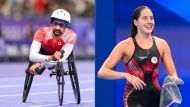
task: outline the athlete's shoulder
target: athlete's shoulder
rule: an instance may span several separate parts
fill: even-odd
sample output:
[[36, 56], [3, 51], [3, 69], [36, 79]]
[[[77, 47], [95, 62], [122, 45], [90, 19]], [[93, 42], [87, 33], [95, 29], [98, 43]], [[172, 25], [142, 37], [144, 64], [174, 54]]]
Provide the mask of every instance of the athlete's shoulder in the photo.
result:
[[42, 29], [45, 31], [51, 31], [52, 29], [52, 27], [43, 27]]
[[129, 38], [128, 38], [119, 42], [117, 45], [117, 46], [122, 47], [128, 47], [132, 45], [133, 45], [133, 41], [131, 37]]
[[74, 31], [69, 28], [66, 28], [65, 31], [65, 33], [70, 35], [73, 36], [77, 36], [77, 35]]
[[72, 44], [75, 44], [77, 37], [76, 33], [72, 30], [68, 28], [66, 28], [65, 31], [63, 38], [67, 38], [67, 40], [65, 42]]
[[133, 41], [131, 37], [129, 38], [128, 38], [119, 42], [118, 44], [127, 45], [131, 44]]
[[51, 32], [51, 27], [42, 27], [44, 28], [39, 28], [34, 35], [33, 40], [40, 41], [40, 42], [44, 40], [43, 39], [47, 36], [45, 35], [50, 34], [47, 32]]
[[166, 40], [163, 39], [156, 36], [153, 36], [156, 42], [161, 44], [164, 43], [164, 44], [167, 43]]
[[49, 31], [51, 31], [51, 27], [41, 27], [43, 28], [39, 28], [36, 32], [37, 33], [45, 33]]

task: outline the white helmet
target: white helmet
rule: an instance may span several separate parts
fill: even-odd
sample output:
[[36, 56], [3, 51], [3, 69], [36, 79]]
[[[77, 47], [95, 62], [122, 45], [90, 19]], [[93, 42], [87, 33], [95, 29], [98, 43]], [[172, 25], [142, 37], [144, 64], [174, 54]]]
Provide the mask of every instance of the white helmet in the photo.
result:
[[50, 19], [52, 24], [53, 19], [52, 21], [53, 18], [61, 20], [66, 21], [68, 25], [71, 21], [71, 19], [70, 15], [66, 10], [62, 9], [56, 9], [52, 14]]

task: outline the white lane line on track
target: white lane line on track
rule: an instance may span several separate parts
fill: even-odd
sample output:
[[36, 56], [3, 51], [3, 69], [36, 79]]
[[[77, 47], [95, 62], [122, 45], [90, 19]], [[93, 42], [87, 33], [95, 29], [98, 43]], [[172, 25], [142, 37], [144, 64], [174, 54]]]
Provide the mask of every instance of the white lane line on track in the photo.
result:
[[[59, 92], [57, 91], [52, 91], [48, 92], [43, 92], [33, 93], [29, 93], [29, 95], [36, 95], [49, 94], [54, 94]], [[0, 95], [0, 97], [9, 97], [18, 96], [22, 96], [22, 94], [11, 94], [9, 95]], [[92, 88], [88, 88], [86, 89], [80, 89], [80, 92], [90, 91], [94, 91], [96, 89]], [[64, 90], [64, 94], [65, 93], [73, 92], [73, 90]]]
[[[33, 106], [29, 106], [32, 107], [43, 107], [48, 106], [59, 105], [57, 103], [55, 104], [49, 104], [43, 105]], [[80, 102], [83, 102], [81, 103], [91, 102], [95, 102], [95, 100], [85, 100]], [[77, 102], [64, 102], [66, 103], [62, 103], [65, 104], [72, 104]]]
[[[17, 81], [21, 81], [19, 80], [24, 81], [25, 80], [25, 76], [21, 77], [12, 77], [0, 78], [0, 82], [2, 82], [7, 81], [5, 82], [10, 81], [14, 81], [12, 80]], [[90, 78], [94, 78], [94, 74], [92, 73], [88, 73], [86, 74], [78, 74], [78, 78], [80, 79], [81, 78], [88, 78], [86, 79]], [[45, 75], [38, 75], [34, 77], [36, 80], [48, 79], [52, 79], [48, 76], [50, 75], [43, 76]], [[69, 77], [68, 75], [66, 78]], [[52, 78], [53, 78], [53, 77], [52, 76]]]
[[[54, 82], [48, 82], [44, 83], [46, 82], [40, 83], [32, 83], [32, 86], [43, 86], [52, 85], [56, 85], [56, 81]], [[19, 87], [23, 87], [24, 86], [24, 82], [23, 84], [19, 84], [9, 85], [1, 85], [0, 88], [12, 88], [15, 87], [13, 88]], [[80, 84], [83, 83], [81, 84], [88, 83], [94, 83], [94, 80], [79, 80], [79, 84]], [[65, 85], [70, 84], [72, 83], [69, 81], [65, 81]]]

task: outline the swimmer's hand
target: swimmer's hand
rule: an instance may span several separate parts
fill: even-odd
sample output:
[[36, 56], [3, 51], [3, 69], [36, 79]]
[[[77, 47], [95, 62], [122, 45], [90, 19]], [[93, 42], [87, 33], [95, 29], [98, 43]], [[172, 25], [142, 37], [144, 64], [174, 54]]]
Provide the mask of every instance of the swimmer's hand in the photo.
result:
[[127, 73], [126, 78], [134, 87], [136, 90], [140, 90], [144, 88], [142, 87], [147, 85], [142, 81], [142, 80], [135, 76]]

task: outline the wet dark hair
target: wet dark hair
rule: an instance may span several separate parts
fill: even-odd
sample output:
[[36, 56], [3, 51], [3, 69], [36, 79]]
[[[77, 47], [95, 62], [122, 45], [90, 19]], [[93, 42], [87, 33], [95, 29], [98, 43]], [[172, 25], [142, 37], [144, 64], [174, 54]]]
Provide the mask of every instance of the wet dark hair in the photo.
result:
[[132, 25], [130, 35], [130, 37], [135, 37], [137, 33], [137, 28], [134, 23], [134, 20], [138, 20], [138, 18], [139, 18], [142, 11], [142, 10], [147, 9], [151, 10], [152, 11], [149, 7], [145, 6], [139, 6], [139, 7], [135, 9], [132, 15]]

